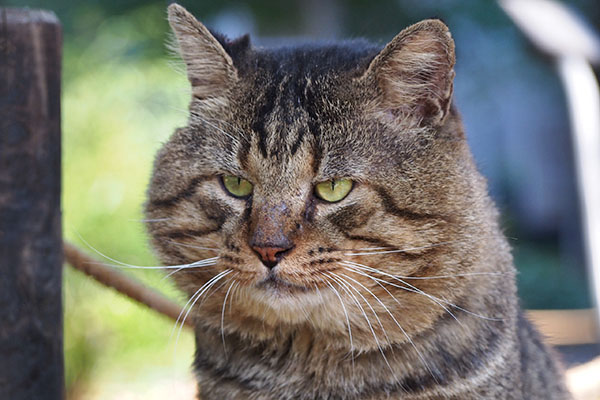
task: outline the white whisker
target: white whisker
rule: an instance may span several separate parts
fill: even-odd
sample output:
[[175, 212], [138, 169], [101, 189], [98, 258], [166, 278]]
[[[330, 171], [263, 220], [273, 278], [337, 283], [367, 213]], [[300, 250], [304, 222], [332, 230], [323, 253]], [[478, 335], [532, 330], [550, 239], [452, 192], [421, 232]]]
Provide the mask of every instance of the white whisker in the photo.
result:
[[[408, 334], [400, 324], [395, 317], [384, 303], [370, 290], [361, 283], [346, 275], [342, 274], [344, 276], [345, 276], [358, 284], [374, 297], [390, 316], [414, 349], [420, 359], [423, 363], [425, 367], [437, 383], [437, 378], [421, 353], [417, 348], [415, 344]], [[402, 304], [391, 294], [387, 288], [386, 288], [380, 283], [368, 274], [357, 271], [352, 271], [354, 272], [367, 277], [373, 280], [382, 288], [400, 305]]]
[[445, 242], [441, 242], [429, 245], [409, 248], [380, 251], [371, 251], [363, 252], [345, 253], [344, 255], [350, 256], [373, 255], [385, 254], [394, 253], [400, 253], [412, 251], [422, 250], [441, 246], [450, 244], [458, 243], [462, 241], [449, 241]]
[[487, 276], [506, 275], [502, 272], [474, 272], [472, 273], [462, 273], [456, 274], [442, 275], [422, 277], [413, 277], [409, 276], [393, 275], [401, 279], [420, 280], [437, 279], [454, 278], [458, 277], [479, 276]]
[[[380, 342], [368, 318], [364, 309], [358, 300], [350, 291], [346, 289], [345, 291], [352, 296], [362, 312], [374, 338], [379, 351], [395, 379], [397, 380], [396, 376], [384, 352]], [[374, 314], [380, 325], [384, 333], [387, 337], [385, 330], [379, 319], [377, 314], [369, 303], [360, 292], [360, 291], [346, 281], [338, 275], [332, 272], [326, 273], [335, 280], [342, 285], [341, 288], [349, 287], [357, 292]], [[389, 343], [389, 337], [388, 340]]]
[[175, 269], [164, 276], [161, 280], [162, 283], [162, 281], [167, 279], [173, 275], [185, 269], [194, 269], [198, 268], [203, 267], [213, 266], [217, 264], [217, 261], [214, 261], [210, 262], [204, 263], [200, 265], [196, 265], [192, 267], [182, 267]]
[[[170, 337], [171, 339], [173, 335], [177, 326], [179, 325], [179, 321], [180, 321], [188, 306], [195, 298], [198, 294], [200, 292], [213, 280], [211, 279], [213, 279], [217, 277], [215, 276], [208, 281], [203, 285], [190, 297], [186, 303], [182, 308], [174, 325], [171, 332]], [[217, 275], [218, 276], [222, 274], [222, 271], [221, 273]]]
[[354, 372], [354, 348], [349, 315], [345, 306], [344, 302], [339, 293], [325, 276], [323, 276], [326, 284], [330, 287], [339, 300], [341, 305], [344, 312], [345, 317], [348, 330], [349, 339], [350, 345], [351, 356], [352, 366]]
[[[217, 282], [228, 274], [232, 272], [232, 269], [227, 269], [218, 274], [212, 278], [203, 285], [199, 294], [197, 294], [191, 305], [190, 305], [181, 321], [175, 343], [175, 350], [177, 347], [178, 341], [183, 327], [188, 316], [196, 303], [202, 296], [207, 291]], [[186, 307], [189, 303], [189, 300], [186, 304]]]
[[135, 269], [161, 270], [168, 269], [179, 269], [197, 268], [205, 265], [203, 261], [194, 262], [187, 264], [174, 265], [158, 266], [143, 266], [133, 265], [121, 262], [115, 261], [117, 260], [110, 260], [118, 264], [117, 265], [108, 263], [96, 262], [91, 262], [88, 264], [97, 265], [101, 265], [110, 267], [114, 268]]
[[466, 309], [441, 298], [431, 295], [395, 276], [373, 268], [368, 266], [348, 261], [345, 261], [350, 264], [339, 263], [345, 266], [353, 268], [366, 269], [379, 274], [389, 277], [398, 281], [407, 286], [408, 287], [403, 287], [395, 285], [385, 280], [380, 280], [393, 286], [409, 291], [421, 294], [429, 298], [447, 311], [459, 324], [463, 325], [449, 310], [440, 303], [444, 303], [466, 313], [485, 320], [496, 321], [502, 321], [502, 318], [497, 318], [485, 316]]
[[[116, 268], [143, 269], [174, 269], [193, 268], [201, 266], [209, 259], [207, 259], [187, 264], [160, 266], [142, 266], [125, 263], [108, 256], [98, 250], [77, 233], [81, 241], [92, 250], [99, 255], [104, 258], [118, 265], [115, 265], [106, 263], [96, 262], [91, 264], [108, 266]], [[216, 257], [212, 259], [219, 258]]]
[[170, 341], [171, 340], [174, 333], [186, 309], [186, 308], [193, 300], [204, 287], [206, 285], [203, 285], [203, 286], [196, 290], [193, 295], [189, 298], [185, 305], [182, 307], [180, 312], [171, 331], [170, 337]]
[[213, 295], [217, 292], [224, 286], [228, 284], [231, 280], [232, 276], [230, 276], [218, 286], [208, 289], [212, 291], [208, 291], [204, 294], [204, 298], [198, 303], [198, 308], [199, 308]]
[[383, 272], [379, 270], [360, 264], [353, 263], [347, 264], [339, 263], [351, 270], [362, 269], [381, 274], [392, 278], [407, 286], [400, 286], [384, 280], [382, 280], [374, 277], [372, 278], [390, 285], [407, 291], [412, 292], [423, 295], [441, 307], [441, 308], [452, 316], [454, 320], [462, 326], [462, 322], [458, 320], [454, 314], [446, 307], [442, 304], [433, 296], [432, 296], [394, 276]]
[[225, 341], [224, 326], [225, 310], [228, 297], [232, 288], [233, 287], [239, 283], [239, 281], [235, 281], [230, 285], [228, 289], [224, 298], [222, 310], [221, 315], [221, 335], [223, 346], [224, 353], [227, 354], [227, 351]]
[[[347, 281], [341, 276], [348, 278], [362, 287], [366, 289], [364, 286], [357, 281], [351, 278], [344, 274], [335, 274], [347, 283], [357, 291], [358, 295], [362, 298], [373, 313], [374, 314], [376, 319], [384, 334], [388, 343], [392, 343], [388, 335], [387, 334], [386, 330], [381, 321], [376, 311], [375, 310], [362, 294]], [[368, 288], [367, 291], [369, 292]], [[372, 296], [376, 297], [375, 295]], [[377, 300], [379, 300], [378, 297]]]

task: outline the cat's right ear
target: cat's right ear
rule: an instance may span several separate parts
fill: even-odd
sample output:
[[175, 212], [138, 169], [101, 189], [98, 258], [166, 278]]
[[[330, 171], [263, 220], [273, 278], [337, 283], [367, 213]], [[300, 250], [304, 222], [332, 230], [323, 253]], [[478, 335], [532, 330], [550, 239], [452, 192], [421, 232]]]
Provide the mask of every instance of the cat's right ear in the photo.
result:
[[186, 65], [188, 78], [192, 87], [192, 93], [195, 98], [217, 104], [226, 102], [225, 95], [237, 80], [237, 71], [230, 56], [214, 36], [210, 33], [208, 29], [183, 7], [174, 3], [168, 7], [168, 17], [169, 23], [176, 37], [181, 56]]
[[371, 105], [373, 109], [386, 117], [392, 117], [395, 121], [420, 126], [440, 126], [448, 114], [452, 99], [455, 57], [454, 44], [447, 26], [439, 20], [425, 20], [406, 28], [393, 39], [371, 62], [361, 81], [378, 91]]

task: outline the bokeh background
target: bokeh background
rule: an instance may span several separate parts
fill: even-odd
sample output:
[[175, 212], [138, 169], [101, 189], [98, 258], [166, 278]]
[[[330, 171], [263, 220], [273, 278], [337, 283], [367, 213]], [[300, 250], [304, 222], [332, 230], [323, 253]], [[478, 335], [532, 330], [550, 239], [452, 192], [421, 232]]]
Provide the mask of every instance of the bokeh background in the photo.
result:
[[[468, 0], [347, 0], [246, 1], [183, 0], [179, 1], [207, 25], [232, 37], [251, 32], [254, 43], [265, 45], [283, 40], [366, 37], [383, 45], [407, 25], [429, 17], [440, 17], [449, 25], [457, 44], [455, 95], [478, 166], [488, 178], [491, 192], [502, 212], [504, 226], [511, 243], [519, 272], [519, 288], [524, 307], [540, 309], [582, 308], [591, 306], [584, 266], [576, 188], [564, 94], [550, 59], [536, 53], [494, 1]], [[155, 265], [144, 231], [141, 212], [154, 153], [176, 127], [185, 124], [189, 93], [185, 76], [164, 45], [168, 35], [165, 1], [117, 0], [89, 1], [53, 0], [0, 0], [1, 5], [52, 9], [64, 24], [63, 95], [63, 204], [65, 237], [86, 248], [81, 237], [97, 250], [123, 262], [140, 265]], [[103, 287], [78, 272], [66, 268], [64, 288], [66, 381], [69, 399], [192, 399], [193, 385], [189, 368], [193, 352], [192, 334], [184, 331], [176, 344], [172, 322]], [[126, 271], [178, 301], [183, 299], [159, 271]], [[597, 0], [571, 0], [568, 4], [600, 30], [600, 6]]]

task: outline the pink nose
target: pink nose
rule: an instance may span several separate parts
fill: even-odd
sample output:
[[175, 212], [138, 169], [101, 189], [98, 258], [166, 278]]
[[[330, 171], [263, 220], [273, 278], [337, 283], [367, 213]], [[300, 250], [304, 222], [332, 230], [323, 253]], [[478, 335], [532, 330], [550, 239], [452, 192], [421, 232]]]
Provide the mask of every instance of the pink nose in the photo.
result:
[[257, 252], [263, 263], [263, 264], [269, 268], [275, 267], [284, 254], [292, 248], [290, 247], [286, 248], [282, 247], [267, 247], [251, 246]]

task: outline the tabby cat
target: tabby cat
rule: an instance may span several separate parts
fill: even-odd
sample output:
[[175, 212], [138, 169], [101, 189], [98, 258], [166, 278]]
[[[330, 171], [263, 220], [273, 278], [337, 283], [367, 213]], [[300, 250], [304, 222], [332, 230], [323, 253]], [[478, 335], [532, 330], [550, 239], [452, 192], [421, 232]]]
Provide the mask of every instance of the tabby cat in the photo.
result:
[[194, 318], [197, 350], [194, 365], [202, 399], [569, 399], [558, 364], [520, 311], [515, 288], [515, 273], [510, 250], [498, 224], [498, 213], [487, 194], [486, 183], [474, 165], [458, 113], [452, 103], [455, 47], [447, 27], [438, 20], [426, 20], [405, 29], [383, 48], [363, 41], [262, 48], [252, 46], [247, 35], [234, 41], [210, 32], [180, 5], [169, 6], [169, 18], [193, 89], [188, 126], [178, 129], [157, 155], [146, 208], [152, 243], [163, 263], [181, 266], [173, 276], [178, 286], [189, 295], [190, 318]]

